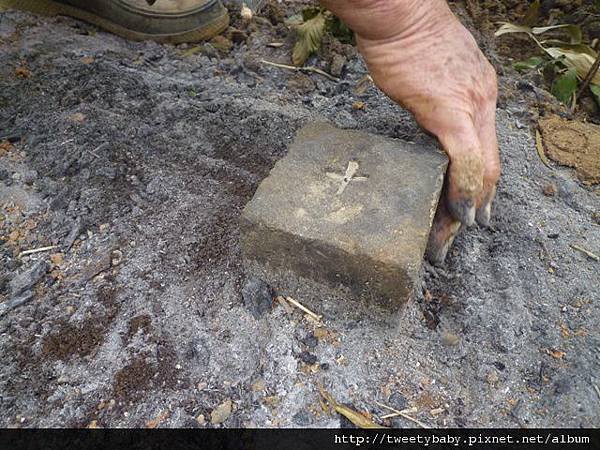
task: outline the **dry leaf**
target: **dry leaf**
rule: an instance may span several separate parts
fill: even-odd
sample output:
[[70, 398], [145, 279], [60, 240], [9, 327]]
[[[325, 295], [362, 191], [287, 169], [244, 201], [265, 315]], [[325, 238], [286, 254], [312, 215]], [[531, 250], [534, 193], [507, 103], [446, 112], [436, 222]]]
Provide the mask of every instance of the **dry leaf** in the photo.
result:
[[319, 391], [322, 397], [340, 414], [344, 416], [349, 420], [355, 425], [361, 428], [370, 429], [381, 429], [386, 427], [380, 425], [375, 423], [369, 418], [362, 414], [350, 408], [336, 402], [334, 398], [326, 391], [321, 387], [319, 387]]
[[566, 354], [565, 352], [559, 350], [551, 349], [547, 349], [546, 352], [555, 359], [559, 360], [563, 358]]
[[325, 18], [323, 14], [319, 13], [316, 16], [297, 27], [297, 40], [294, 47], [292, 57], [292, 61], [295, 66], [302, 66], [311, 54], [318, 50], [320, 48], [322, 39], [325, 31]]
[[61, 253], [55, 253], [50, 255], [50, 259], [53, 265], [58, 266], [62, 264], [64, 260], [64, 255]]
[[253, 12], [252, 11], [246, 4], [247, 3], [243, 3], [241, 7], [240, 16], [241, 14], [242, 19], [247, 20], [251, 20], [253, 16]]
[[68, 119], [73, 122], [79, 123], [83, 123], [85, 121], [86, 117], [83, 113], [78, 112], [69, 116]]
[[[563, 62], [567, 67], [575, 69], [579, 78], [585, 79], [595, 60], [595, 57], [581, 49], [567, 49], [554, 47], [544, 49], [553, 59], [564, 57]], [[591, 81], [592, 84], [600, 85], [600, 72], [596, 72]]]
[[520, 25], [509, 23], [505, 23], [494, 33], [497, 37], [505, 34], [516, 33], [524, 33], [533, 37], [533, 35], [538, 36], [548, 31], [562, 29], [568, 32], [570, 39], [569, 44], [577, 45], [581, 43], [582, 35], [581, 29], [578, 25], [562, 24], [544, 27], [531, 27], [524, 25]]
[[352, 108], [355, 110], [363, 110], [365, 107], [365, 103], [361, 101], [357, 101], [352, 104]]
[[357, 82], [357, 83], [354, 89], [354, 93], [357, 95], [361, 95], [365, 93], [368, 88], [373, 84], [373, 80], [371, 76], [368, 74], [364, 76]]
[[17, 66], [15, 69], [15, 75], [20, 77], [23, 78], [27, 78], [31, 77], [32, 74], [30, 70], [23, 66]]
[[531, 34], [531, 27], [522, 25], [518, 25], [510, 23], [503, 23], [501, 27], [493, 34], [497, 37], [505, 34], [514, 33], [524, 33]]
[[14, 147], [10, 142], [6, 140], [7, 141], [1, 141], [0, 144], [0, 156], [3, 156], [11, 151]]
[[146, 428], [153, 429], [157, 427], [164, 419], [168, 417], [169, 414], [168, 411], [164, 411], [159, 414], [156, 418], [146, 422]]

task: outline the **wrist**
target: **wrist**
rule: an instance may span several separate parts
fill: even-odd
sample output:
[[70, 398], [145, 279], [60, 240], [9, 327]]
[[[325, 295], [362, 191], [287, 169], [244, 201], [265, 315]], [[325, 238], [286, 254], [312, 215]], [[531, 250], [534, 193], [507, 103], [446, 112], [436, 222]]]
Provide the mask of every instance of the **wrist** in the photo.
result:
[[442, 29], [448, 24], [456, 21], [445, 0], [321, 0], [322, 4], [336, 15], [354, 31], [360, 38], [370, 40], [383, 40], [400, 38], [412, 35], [418, 31]]

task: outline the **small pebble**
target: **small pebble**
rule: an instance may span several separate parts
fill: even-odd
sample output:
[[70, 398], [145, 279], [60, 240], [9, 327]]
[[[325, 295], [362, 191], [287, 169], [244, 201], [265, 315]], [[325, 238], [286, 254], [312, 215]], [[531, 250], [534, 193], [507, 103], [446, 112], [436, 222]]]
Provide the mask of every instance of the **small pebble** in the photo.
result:
[[319, 342], [313, 333], [309, 333], [302, 339], [302, 343], [306, 345], [306, 346], [310, 348], [315, 348]]
[[491, 385], [495, 385], [498, 383], [499, 379], [499, 378], [496, 372], [492, 370], [487, 376], [486, 379], [487, 383]]
[[457, 335], [450, 333], [445, 333], [442, 337], [442, 343], [447, 346], [455, 346], [459, 343], [460, 339]]
[[222, 403], [215, 408], [211, 413], [211, 423], [214, 425], [223, 423], [230, 415], [232, 411], [232, 407], [233, 405], [231, 399], [228, 399]]
[[306, 351], [302, 351], [299, 356], [301, 360], [305, 363], [309, 365], [314, 365], [317, 361], [317, 357], [313, 354], [310, 353]]
[[555, 185], [551, 183], [544, 186], [543, 191], [544, 195], [550, 197], [556, 195], [557, 191], [557, 189]]

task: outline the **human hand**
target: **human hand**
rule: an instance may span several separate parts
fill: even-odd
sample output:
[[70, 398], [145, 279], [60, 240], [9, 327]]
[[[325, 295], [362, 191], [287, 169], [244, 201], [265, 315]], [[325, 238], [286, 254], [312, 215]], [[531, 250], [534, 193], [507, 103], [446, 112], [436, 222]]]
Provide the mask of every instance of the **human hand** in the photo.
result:
[[462, 225], [471, 226], [477, 221], [480, 225], [489, 226], [492, 203], [500, 173], [500, 165], [495, 123], [497, 84], [495, 71], [478, 47], [472, 35], [461, 24], [450, 10], [444, 0], [415, 1], [411, 0], [351, 0], [345, 2], [327, 1], [323, 2], [355, 31], [358, 47], [366, 62], [375, 84], [388, 96], [412, 113], [420, 126], [437, 137], [450, 160], [442, 196], [436, 212], [427, 250], [427, 259], [436, 264], [443, 262], [454, 239]]

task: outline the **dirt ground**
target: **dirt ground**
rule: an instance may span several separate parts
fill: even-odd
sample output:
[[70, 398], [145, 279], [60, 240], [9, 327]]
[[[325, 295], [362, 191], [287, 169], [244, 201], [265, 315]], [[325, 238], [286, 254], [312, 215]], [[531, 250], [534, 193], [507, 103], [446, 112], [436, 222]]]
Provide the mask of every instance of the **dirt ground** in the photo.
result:
[[[498, 124], [503, 170], [491, 229], [471, 228], [459, 237], [443, 268], [424, 267], [423, 288], [405, 310], [385, 313], [365, 305], [341, 305], [319, 295], [298, 300], [324, 316], [325, 326], [319, 328], [299, 314], [276, 305], [256, 319], [243, 302], [237, 220], [241, 210], [303, 123], [321, 117], [339, 126], [417, 141], [426, 139], [410, 116], [372, 87], [357, 95], [354, 87], [367, 72], [361, 58], [349, 47], [328, 43], [324, 55], [310, 62], [330, 71], [332, 59], [345, 62], [340, 81], [266, 66], [260, 59], [289, 63], [290, 33], [274, 14], [231, 36], [233, 48], [226, 42], [196, 47], [129, 42], [68, 18], [41, 18], [27, 13], [1, 12], [0, 17], [0, 339], [0, 427], [57, 427], [340, 426], [348, 423], [322, 409], [317, 388], [321, 383], [338, 401], [377, 417], [389, 412], [378, 403], [412, 411], [411, 415], [431, 426], [600, 427], [600, 263], [571, 246], [600, 254], [600, 195], [597, 187], [581, 185], [572, 169], [543, 165], [536, 152], [530, 126], [537, 113], [529, 108], [541, 91], [508, 73], [502, 74]], [[414, 423], [398, 417], [381, 423], [408, 428]], [[496, 63], [493, 41], [481, 44]], [[47, 246], [55, 248], [25, 256], [23, 251]], [[283, 48], [268, 47], [269, 42], [285, 42]]]

